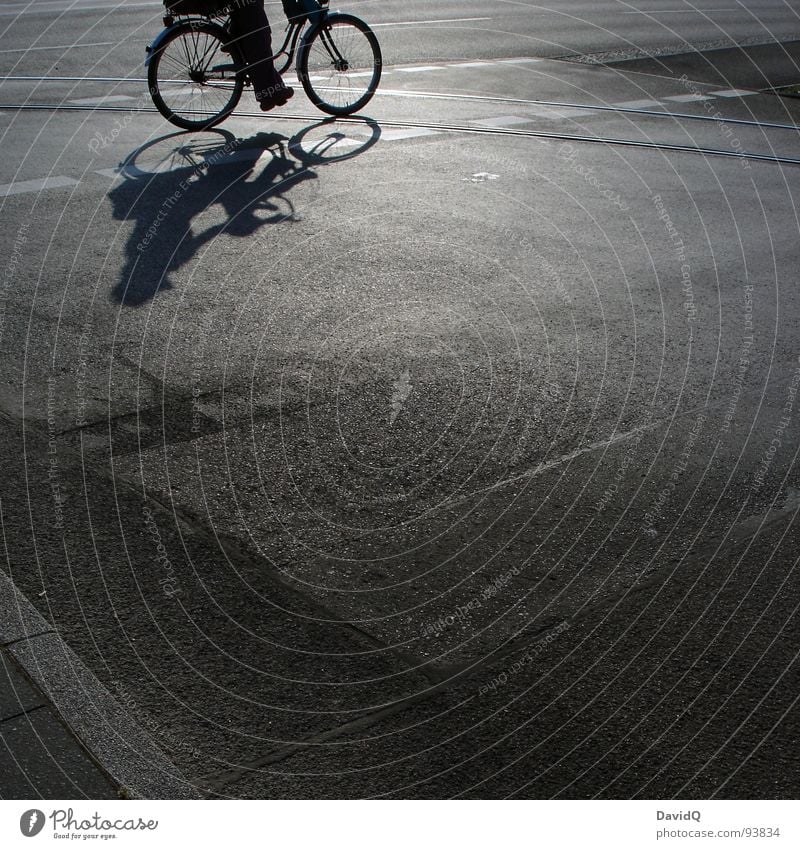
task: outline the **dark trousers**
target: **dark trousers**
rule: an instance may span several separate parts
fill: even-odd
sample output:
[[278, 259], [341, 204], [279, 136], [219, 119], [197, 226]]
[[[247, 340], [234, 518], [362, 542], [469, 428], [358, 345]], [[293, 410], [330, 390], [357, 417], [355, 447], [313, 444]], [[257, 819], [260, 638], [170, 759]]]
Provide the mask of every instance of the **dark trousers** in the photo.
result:
[[275, 92], [284, 88], [284, 84], [272, 61], [272, 51], [271, 30], [266, 14], [263, 0], [241, 0], [233, 5], [230, 16], [231, 32], [248, 65], [251, 65], [249, 73], [254, 89], [254, 94], [258, 100], [271, 97]]

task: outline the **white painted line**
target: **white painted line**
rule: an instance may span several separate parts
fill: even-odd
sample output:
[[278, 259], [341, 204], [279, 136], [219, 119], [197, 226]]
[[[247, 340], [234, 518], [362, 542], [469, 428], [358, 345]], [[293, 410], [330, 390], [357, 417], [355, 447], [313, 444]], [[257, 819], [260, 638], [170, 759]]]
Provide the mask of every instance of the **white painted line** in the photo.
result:
[[[72, 0], [68, 2], [49, 2], [0, 5], [0, 17], [18, 17], [24, 15], [39, 14], [68, 13], [109, 10], [119, 11], [122, 4], [118, 3], [113, 4], [105, 3], [76, 5]], [[123, 7], [126, 11], [134, 8], [159, 7], [164, 5], [160, 2], [154, 2], [126, 2]]]
[[[321, 155], [329, 153], [333, 149], [365, 145], [366, 139], [359, 139], [342, 136], [343, 137], [315, 140], [315, 145], [309, 148], [302, 144], [291, 145], [290, 150], [298, 149], [306, 153]], [[326, 141], [328, 142], [322, 153], [320, 150], [320, 145]]]
[[655, 100], [641, 99], [643, 100], [636, 100], [619, 102], [615, 102], [609, 105], [617, 107], [636, 109], [646, 109], [662, 105], [659, 101]]
[[701, 14], [705, 14], [719, 12], [736, 12], [742, 10], [738, 8], [732, 8], [704, 9], [693, 7], [690, 5], [680, 10], [675, 9], [661, 10], [647, 10], [625, 11], [621, 14], [631, 15], [638, 14], [646, 15], [665, 14], [684, 14], [690, 12]]
[[663, 98], [666, 100], [679, 103], [687, 103], [704, 101], [712, 99], [711, 97], [698, 94], [686, 94], [682, 95], [671, 96]]
[[132, 165], [125, 165], [125, 166], [106, 169], [101, 169], [94, 171], [99, 175], [109, 178], [113, 180], [119, 178], [140, 179], [150, 177], [157, 173], [160, 174], [181, 170], [182, 166], [174, 166], [157, 167], [151, 171], [144, 170]]
[[[20, 10], [24, 11], [29, 10], [33, 7], [38, 8], [46, 6], [54, 6], [66, 9], [78, 11], [87, 11], [96, 9], [111, 8], [119, 8], [121, 4], [118, 3], [110, 6], [102, 0], [99, 2], [91, 2], [77, 3], [72, 0], [42, 0], [34, 4], [31, 2], [9, 3], [0, 4], [0, 10]], [[127, 6], [131, 5], [138, 6], [159, 6], [163, 4], [154, 0], [150, 2], [140, 2], [133, 4], [124, 4]]]
[[472, 62], [454, 63], [449, 65], [449, 67], [466, 68], [483, 67], [487, 67], [491, 66], [495, 64], [494, 62], [478, 61], [480, 62]]
[[479, 172], [467, 177], [462, 178], [462, 181], [465, 181], [475, 183], [480, 183], [499, 179], [500, 175], [487, 172]]
[[534, 116], [550, 120], [561, 119], [567, 119], [584, 116], [592, 116], [596, 117], [604, 113], [595, 110], [589, 109], [553, 107], [544, 106], [532, 106], [529, 110]]
[[32, 51], [57, 50], [67, 51], [79, 48], [90, 47], [101, 47], [118, 45], [118, 42], [101, 42], [97, 43], [83, 43], [68, 45], [40, 46], [0, 50], [0, 54], [15, 53], [26, 53]]
[[162, 162], [147, 170], [131, 164], [107, 169], [98, 169], [94, 173], [113, 180], [118, 178], [143, 179], [162, 174], [207, 167], [214, 168], [244, 162], [254, 166], [263, 160], [271, 160], [275, 157], [271, 150], [259, 150], [255, 148], [236, 151], [219, 158], [215, 158], [215, 151], [208, 151], [208, 161], [202, 162]]
[[761, 92], [750, 90], [731, 89], [727, 90], [722, 90], [710, 92], [714, 97], [726, 97], [724, 98], [743, 97], [758, 94]]
[[165, 87], [161, 88], [161, 93], [164, 98], [173, 96], [194, 97], [201, 95], [202, 91], [199, 85], [190, 84], [190, 85], [170, 87]]
[[133, 96], [119, 95], [109, 95], [104, 96], [76, 99], [72, 99], [67, 102], [77, 105], [99, 105], [109, 103], [128, 101], [133, 101], [137, 99]]
[[498, 60], [499, 63], [508, 64], [538, 63], [544, 60], [537, 58], [513, 58], [511, 59], [506, 59]]
[[380, 141], [396, 141], [404, 139], [435, 135], [440, 135], [437, 131], [421, 128], [417, 129], [413, 128], [407, 129], [395, 129], [382, 132], [380, 136]]
[[533, 118], [529, 117], [511, 116], [500, 116], [502, 117], [489, 118], [469, 121], [473, 125], [485, 127], [504, 128], [533, 122]]
[[96, 170], [95, 173], [102, 176], [107, 177], [113, 180], [123, 176], [125, 169], [113, 168], [105, 169]]
[[422, 25], [427, 24], [449, 23], [487, 21], [493, 19], [490, 17], [470, 17], [466, 18], [442, 19], [396, 22], [380, 23], [371, 23], [370, 27], [374, 29], [378, 27], [406, 26]]
[[444, 66], [417, 66], [415, 67], [405, 67], [395, 68], [395, 70], [407, 73], [424, 72], [428, 71], [445, 70]]
[[58, 176], [32, 180], [15, 182], [10, 184], [0, 185], [0, 197], [33, 192], [37, 192], [49, 189], [72, 187], [78, 185], [78, 181], [71, 178]]

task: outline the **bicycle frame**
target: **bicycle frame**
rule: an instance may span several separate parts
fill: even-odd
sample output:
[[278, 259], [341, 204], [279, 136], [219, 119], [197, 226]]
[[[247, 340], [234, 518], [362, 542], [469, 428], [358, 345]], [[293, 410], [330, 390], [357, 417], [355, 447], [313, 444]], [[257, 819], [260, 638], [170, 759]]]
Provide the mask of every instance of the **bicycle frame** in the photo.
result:
[[[296, 53], [301, 34], [305, 30], [305, 35], [309, 34], [318, 26], [323, 25], [328, 13], [328, 9], [324, 7], [320, 10], [318, 21], [313, 23], [306, 19], [301, 22], [289, 22], [283, 42], [279, 50], [270, 58], [276, 65], [276, 69], [281, 76], [290, 66]], [[161, 45], [174, 30], [187, 24], [198, 26], [214, 23], [214, 19], [210, 17], [176, 17], [168, 15], [163, 18], [164, 28], [147, 48], [147, 55], [145, 61], [145, 68], [149, 65], [151, 59], [156, 53]], [[222, 74], [229, 72], [238, 75], [247, 75], [250, 66], [233, 62], [229, 64], [215, 66], [208, 70]], [[278, 63], [281, 56], [286, 56], [285, 62], [278, 67]], [[218, 24], [227, 30], [228, 19], [224, 23]]]
[[[233, 113], [240, 100], [244, 86], [252, 84], [265, 59], [258, 55], [258, 44], [254, 45], [251, 65], [245, 58], [237, 29], [224, 11], [217, 14], [180, 15], [168, 14], [164, 17], [164, 28], [147, 48], [147, 82], [156, 109], [171, 123], [190, 131], [214, 126]], [[283, 75], [291, 64], [298, 77], [290, 81], [301, 86], [312, 104], [332, 116], [352, 115], [368, 103], [377, 89], [381, 74], [382, 56], [378, 40], [367, 24], [356, 16], [328, 10], [329, 0], [298, 0], [299, 7], [316, 10], [289, 18], [280, 47], [270, 58], [276, 71]]]

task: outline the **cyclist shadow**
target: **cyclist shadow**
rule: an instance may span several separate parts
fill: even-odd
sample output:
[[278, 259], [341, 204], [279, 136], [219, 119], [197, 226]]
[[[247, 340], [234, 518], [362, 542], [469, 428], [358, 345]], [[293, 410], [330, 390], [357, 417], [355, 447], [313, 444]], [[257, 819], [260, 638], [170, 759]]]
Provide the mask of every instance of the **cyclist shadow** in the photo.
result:
[[[372, 135], [357, 142], [335, 132], [323, 133], [331, 122], [323, 121], [290, 138], [277, 133], [262, 132], [241, 140], [225, 130], [211, 130], [201, 134], [174, 133], [147, 143], [130, 154], [117, 170], [118, 182], [109, 192], [115, 220], [135, 222], [126, 242], [123, 269], [110, 297], [125, 306], [142, 306], [161, 291], [172, 289], [174, 273], [191, 262], [201, 249], [219, 236], [251, 237], [263, 226], [297, 221], [295, 208], [288, 195], [299, 184], [319, 178], [311, 166], [348, 159], [363, 152], [378, 140], [380, 133], [377, 123], [366, 122]], [[323, 129], [322, 139], [308, 141], [310, 133]], [[221, 208], [224, 216], [206, 216], [208, 210]], [[215, 223], [204, 225], [204, 218], [214, 218]]]

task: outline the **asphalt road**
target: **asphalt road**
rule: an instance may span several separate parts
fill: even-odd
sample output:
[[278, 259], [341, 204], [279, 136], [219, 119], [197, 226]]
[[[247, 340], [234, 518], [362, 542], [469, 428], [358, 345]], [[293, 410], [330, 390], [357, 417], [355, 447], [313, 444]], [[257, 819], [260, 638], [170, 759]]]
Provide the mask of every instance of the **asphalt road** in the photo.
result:
[[[654, 0], [635, 4], [597, 0], [543, 4], [528, 2], [415, 2], [357, 0], [337, 7], [355, 12], [378, 28], [388, 64], [449, 59], [476, 59], [527, 56], [549, 57], [618, 51], [628, 55], [642, 49], [704, 47], [753, 42], [787, 41], [800, 35], [797, 4], [783, 0], [756, 0], [745, 5], [729, 0], [704, 4]], [[0, 53], [6, 66], [24, 74], [50, 69], [87, 74], [99, 72], [130, 76], [143, 60], [143, 47], [157, 31], [164, 6], [159, 2], [113, 3], [57, 0], [35, 0], [31, 3], [5, 3], [0, 10]], [[276, 28], [284, 20], [279, 3], [267, 3], [268, 12]]]
[[[798, 101], [759, 91], [792, 79], [794, 46], [718, 60], [709, 79], [707, 53], [669, 59], [674, 50], [794, 38], [798, 16], [787, 3], [712, 3], [705, 14], [655, 0], [637, 7], [618, 3], [351, 3], [377, 29], [387, 61], [382, 87], [360, 121], [325, 124], [301, 93], [279, 114], [257, 115], [247, 101], [221, 128], [194, 135], [179, 134], [148, 108], [141, 66], [144, 43], [158, 31], [159, 6], [49, 3], [0, 7], [3, 255], [0, 338], [5, 572], [200, 792], [231, 797], [444, 796], [782, 798], [796, 797], [798, 410], [797, 267]], [[642, 52], [663, 54], [654, 68], [618, 62]], [[565, 59], [604, 53], [609, 66]]]

